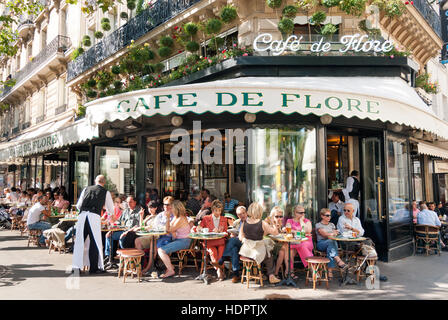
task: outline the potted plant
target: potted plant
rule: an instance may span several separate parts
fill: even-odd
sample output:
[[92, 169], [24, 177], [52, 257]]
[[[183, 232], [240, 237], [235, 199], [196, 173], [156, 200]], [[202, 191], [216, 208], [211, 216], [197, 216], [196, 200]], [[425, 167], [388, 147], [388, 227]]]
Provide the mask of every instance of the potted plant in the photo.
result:
[[298, 11], [297, 7], [292, 5], [287, 5], [289, 6], [285, 6], [282, 12], [282, 15], [287, 18], [294, 19], [296, 16], [298, 12]]
[[287, 18], [283, 18], [279, 21], [278, 26], [278, 30], [283, 34], [281, 35], [285, 38], [288, 35], [292, 33], [294, 29], [294, 23], [292, 19]]
[[128, 13], [123, 11], [123, 12], [120, 13], [120, 18], [126, 20], [128, 20], [129, 16], [128, 17]]
[[230, 5], [226, 5], [221, 9], [220, 16], [221, 20], [226, 23], [230, 23], [233, 21], [238, 17], [236, 8], [234, 6]]
[[91, 41], [90, 36], [86, 35], [85, 35], [82, 40], [82, 42], [84, 46], [89, 47], [91, 46]]
[[97, 31], [94, 33], [94, 37], [97, 39], [101, 39], [104, 35], [101, 31]]

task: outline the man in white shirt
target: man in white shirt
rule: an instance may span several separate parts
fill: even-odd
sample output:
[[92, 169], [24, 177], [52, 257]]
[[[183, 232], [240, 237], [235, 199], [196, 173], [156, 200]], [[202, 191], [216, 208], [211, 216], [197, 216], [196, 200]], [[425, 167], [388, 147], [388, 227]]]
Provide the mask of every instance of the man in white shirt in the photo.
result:
[[329, 196], [331, 200], [329, 204], [329, 208], [331, 213], [331, 218], [330, 222], [336, 225], [340, 216], [343, 214], [344, 204], [340, 199], [340, 192], [331, 192]]
[[337, 228], [340, 232], [342, 234], [345, 232], [349, 231], [351, 232], [355, 232], [359, 237], [364, 235], [364, 230], [359, 219], [360, 218], [355, 217], [354, 214], [354, 207], [352, 203], [346, 203], [344, 207], [344, 215], [341, 215], [338, 221]]
[[359, 176], [359, 172], [357, 170], [353, 170], [350, 174], [351, 175], [347, 178], [346, 187], [343, 191], [346, 203], [352, 203], [354, 207], [354, 215], [359, 218], [359, 202], [360, 184], [358, 176]]
[[[38, 198], [38, 202], [31, 207], [28, 214], [27, 219], [27, 225], [29, 230], [41, 230], [43, 231], [51, 228], [51, 224], [49, 222], [41, 221], [40, 218], [41, 214], [43, 214], [50, 217], [51, 211], [48, 205], [48, 198], [43, 195]], [[42, 234], [38, 242], [41, 244], [45, 244], [45, 238]]]

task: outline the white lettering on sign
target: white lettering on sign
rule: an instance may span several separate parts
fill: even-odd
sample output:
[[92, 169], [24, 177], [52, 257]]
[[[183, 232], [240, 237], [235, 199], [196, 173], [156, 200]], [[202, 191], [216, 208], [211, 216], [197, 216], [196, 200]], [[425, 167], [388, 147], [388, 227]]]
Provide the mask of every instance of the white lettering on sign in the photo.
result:
[[[312, 44], [310, 48], [310, 52], [329, 52], [333, 45], [342, 45], [344, 46], [337, 51], [344, 53], [348, 51], [361, 52], [366, 52], [373, 51], [377, 53], [383, 52], [384, 53], [388, 52], [394, 48], [393, 42], [389, 40], [382, 42], [378, 40], [368, 40], [368, 35], [353, 34], [355, 35], [347, 35], [342, 37], [339, 43], [324, 42], [324, 36], [319, 41]], [[258, 52], [271, 51], [274, 56], [280, 55], [288, 50], [296, 52], [301, 50], [301, 41], [303, 40], [303, 36], [298, 37], [294, 35], [289, 36], [285, 41], [279, 40], [273, 40], [273, 34], [265, 33], [259, 35], [254, 39], [253, 46], [254, 50]]]

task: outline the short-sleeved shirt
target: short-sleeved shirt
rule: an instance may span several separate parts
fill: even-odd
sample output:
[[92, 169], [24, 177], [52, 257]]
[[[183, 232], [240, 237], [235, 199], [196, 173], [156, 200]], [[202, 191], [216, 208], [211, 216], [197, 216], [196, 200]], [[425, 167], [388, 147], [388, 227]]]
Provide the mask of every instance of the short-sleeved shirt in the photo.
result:
[[27, 225], [30, 225], [40, 221], [40, 216], [43, 210], [47, 210], [46, 209], [40, 202], [38, 202], [30, 208], [29, 211], [27, 218]]
[[238, 206], [239, 202], [238, 200], [232, 199], [228, 202], [225, 202], [224, 200], [224, 211], [230, 211], [234, 210], [235, 207]]
[[319, 229], [323, 229], [324, 231], [328, 233], [333, 232], [336, 228], [334, 224], [332, 223], [330, 223], [326, 225], [320, 222], [315, 225], [317, 241], [321, 240], [325, 240], [326, 238], [321, 235], [320, 234], [318, 231]]

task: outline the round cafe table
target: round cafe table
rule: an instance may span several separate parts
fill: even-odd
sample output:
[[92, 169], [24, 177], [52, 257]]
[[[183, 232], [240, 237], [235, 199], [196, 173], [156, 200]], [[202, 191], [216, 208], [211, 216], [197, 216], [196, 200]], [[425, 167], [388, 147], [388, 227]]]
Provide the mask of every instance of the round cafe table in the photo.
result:
[[308, 240], [308, 238], [306, 237], [298, 239], [294, 238], [294, 237], [290, 239], [285, 238], [285, 234], [280, 234], [278, 235], [269, 235], [269, 239], [270, 238], [275, 241], [288, 244], [288, 265], [289, 263], [287, 277], [277, 284], [279, 286], [285, 285], [286, 286], [290, 285], [295, 287], [298, 288], [297, 284], [296, 283], [291, 276], [291, 265], [290, 267], [291, 255], [290, 257], [291, 247], [290, 249], [291, 244], [299, 244], [304, 241]]
[[[147, 230], [143, 231], [138, 231], [137, 230], [136, 235], [142, 237], [152, 237], [152, 248], [153, 246], [152, 254], [156, 253], [157, 252], [156, 245], [156, 239], [160, 236], [165, 235], [168, 233], [165, 231], [152, 230], [146, 231]], [[155, 271], [154, 262], [152, 262], [149, 270], [149, 274], [151, 274]], [[149, 263], [153, 260], [152, 256], [150, 256], [148, 263]]]
[[112, 269], [118, 269], [118, 265], [117, 264], [113, 262], [113, 242], [112, 238], [113, 232], [118, 231], [124, 231], [128, 229], [125, 227], [117, 227], [103, 226], [102, 224], [101, 229], [101, 231], [104, 232], [111, 232], [111, 245], [109, 257], [109, 261], [107, 263], [104, 267], [105, 270]]
[[190, 233], [187, 238], [194, 239], [204, 241], [203, 260], [203, 268], [202, 272], [199, 276], [195, 278], [197, 280], [204, 281], [205, 284], [209, 284], [209, 281], [208, 276], [206, 272], [207, 267], [206, 263], [207, 241], [210, 240], [214, 240], [221, 239], [227, 236], [227, 235], [226, 231], [222, 233]]

